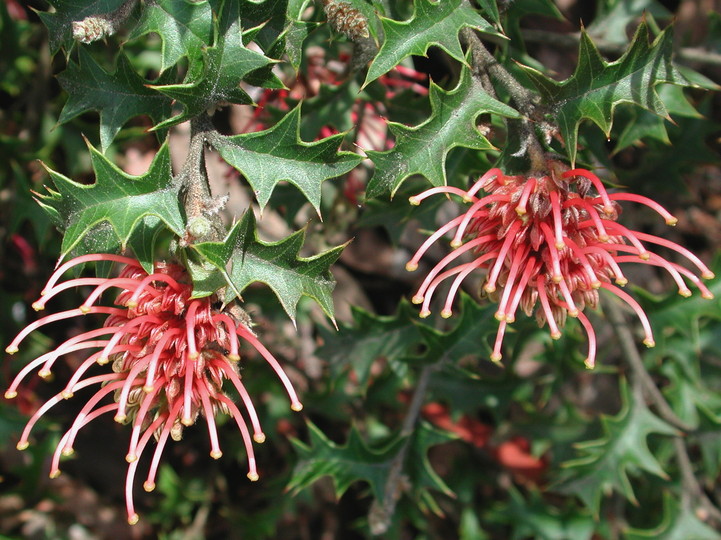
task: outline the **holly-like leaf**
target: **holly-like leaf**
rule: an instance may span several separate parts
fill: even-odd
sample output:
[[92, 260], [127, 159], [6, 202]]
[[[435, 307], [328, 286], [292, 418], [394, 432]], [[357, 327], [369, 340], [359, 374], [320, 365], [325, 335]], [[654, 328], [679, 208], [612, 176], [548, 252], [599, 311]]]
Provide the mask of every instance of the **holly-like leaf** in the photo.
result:
[[56, 10], [52, 12], [38, 12], [38, 16], [48, 28], [50, 51], [54, 55], [62, 45], [68, 53], [75, 42], [72, 36], [72, 22], [82, 22], [86, 17], [109, 14], [119, 9], [126, 0], [48, 0], [48, 3]]
[[414, 174], [424, 175], [435, 187], [446, 184], [445, 162], [449, 151], [457, 146], [482, 150], [495, 148], [476, 128], [476, 118], [483, 113], [493, 113], [517, 119], [520, 115], [512, 108], [492, 98], [471, 75], [469, 70], [463, 66], [459, 82], [455, 89], [447, 92], [432, 83], [430, 89], [431, 117], [418, 126], [410, 127], [395, 123], [389, 123], [389, 127], [397, 139], [393, 150], [385, 152], [369, 151], [368, 155], [375, 164], [375, 173], [368, 185], [366, 195], [371, 198], [387, 193], [394, 194], [405, 179]]
[[149, 2], [144, 6], [140, 20], [129, 37], [130, 41], [152, 32], [158, 34], [162, 40], [161, 51], [161, 72], [174, 65], [183, 57], [188, 57], [191, 63], [200, 59], [203, 48], [211, 44], [213, 37], [213, 28], [212, 11], [208, 2], [192, 2], [188, 0], [159, 0], [155, 2]]
[[425, 56], [428, 49], [432, 46], [438, 46], [461, 63], [466, 63], [459, 38], [460, 31], [464, 28], [470, 27], [490, 34], [501, 35], [468, 3], [461, 0], [445, 0], [433, 2], [432, 0], [414, 0], [415, 10], [411, 19], [407, 21], [397, 21], [381, 17], [385, 38], [383, 44], [368, 70], [365, 82], [367, 84], [389, 71], [409, 55]]
[[648, 446], [647, 437], [653, 433], [674, 436], [679, 435], [675, 429], [651, 413], [641, 397], [630, 391], [626, 383], [622, 382], [621, 387], [622, 409], [615, 417], [603, 416], [602, 421], [604, 434], [602, 438], [577, 444], [576, 448], [584, 455], [576, 460], [563, 463], [568, 472], [566, 480], [557, 487], [558, 491], [577, 495], [597, 516], [602, 495], [614, 490], [622, 494], [633, 503], [637, 503], [628, 475], [629, 470], [634, 471], [642, 470], [663, 478], [668, 477]]
[[[57, 172], [47, 169], [55, 186], [55, 190], [48, 188], [48, 195], [39, 195], [39, 202], [64, 231], [62, 254], [66, 254], [88, 235], [95, 234], [94, 230], [100, 228], [104, 238], [114, 238], [117, 249], [123, 250], [137, 231], [146, 234], [145, 219], [150, 216], [160, 219], [168, 229], [180, 236], [184, 230], [184, 214], [179, 201], [179, 187], [173, 183], [168, 145], [164, 144], [159, 150], [146, 174], [138, 176], [128, 175], [117, 167], [99, 151], [90, 145], [91, 162], [96, 178], [95, 183], [90, 185], [79, 184]], [[136, 253], [141, 257], [151, 254]]]
[[359, 164], [362, 158], [356, 154], [348, 152], [337, 152], [344, 135], [340, 134], [310, 143], [303, 142], [299, 136], [300, 108], [296, 107], [272, 128], [261, 132], [249, 133], [228, 137], [218, 137], [211, 141], [224, 160], [244, 175], [254, 190], [259, 204], [263, 209], [270, 198], [276, 185], [280, 182], [287, 181], [298, 188], [318, 212], [321, 198], [321, 185], [323, 181], [343, 175]]
[[[258, 44], [268, 56], [274, 57], [274, 51], [279, 51], [286, 54], [293, 67], [297, 70], [302, 60], [302, 45], [310, 29], [315, 25], [301, 20], [302, 14], [309, 0], [233, 0], [241, 17], [241, 23], [244, 29], [259, 27], [259, 31], [254, 37], [254, 42]], [[217, 13], [221, 10], [220, 4], [224, 0], [210, 0], [210, 4]]]
[[366, 388], [372, 363], [381, 358], [392, 360], [400, 359], [408, 355], [422, 339], [416, 322], [417, 316], [416, 309], [407, 302], [402, 301], [395, 316], [380, 316], [369, 313], [357, 307], [352, 307], [353, 325], [342, 325], [338, 332], [321, 329], [324, 345], [315, 352], [319, 357], [329, 362], [331, 368], [336, 374], [350, 366], [357, 375], [359, 384], [362, 389]]
[[218, 33], [213, 46], [205, 49], [203, 53], [203, 60], [190, 62], [188, 72], [183, 83], [171, 85], [155, 85], [151, 87], [182, 104], [184, 108], [183, 112], [157, 125], [155, 129], [180, 123], [213, 107], [225, 103], [250, 104], [252, 101], [246, 92], [240, 88], [240, 82], [252, 72], [271, 64], [271, 60], [260, 53], [252, 51], [244, 46], [240, 20], [221, 16]]
[[406, 437], [398, 437], [380, 449], [370, 449], [355, 427], [350, 430], [347, 444], [341, 446], [328, 439], [317, 426], [308, 421], [309, 446], [296, 439], [292, 440], [299, 458], [287, 489], [296, 493], [309, 486], [323, 476], [331, 476], [335, 487], [335, 493], [338, 498], [356, 481], [366, 481], [375, 499], [382, 503], [385, 499], [385, 485], [394, 460], [407, 444], [408, 450], [403, 463], [403, 470], [413, 481], [417, 496], [423, 496], [428, 489], [436, 489], [448, 494], [452, 492], [432, 468], [428, 460], [427, 454], [430, 447], [455, 439], [449, 435], [423, 423], [418, 425], [408, 441]]
[[308, 421], [309, 446], [295, 438], [291, 440], [299, 458], [287, 488], [296, 493], [309, 486], [324, 476], [332, 476], [336, 497], [340, 497], [354, 482], [361, 480], [367, 481], [374, 497], [379, 500], [383, 499], [385, 483], [389, 473], [393, 458], [400, 450], [404, 443], [404, 439], [396, 439], [382, 449], [371, 450], [355, 427], [351, 428], [347, 443], [341, 446], [328, 439], [319, 428]]
[[144, 79], [136, 74], [125, 55], [119, 55], [116, 70], [112, 74], [105, 71], [84, 48], [79, 48], [78, 63], [70, 61], [66, 70], [57, 76], [60, 84], [70, 95], [62, 111], [58, 122], [62, 124], [90, 110], [98, 111], [100, 115], [100, 137], [101, 149], [105, 151], [123, 126], [129, 119], [139, 115], [146, 115], [156, 122], [168, 116], [171, 110], [171, 100], [147, 87]]
[[603, 11], [596, 16], [587, 30], [591, 36], [616, 45], [626, 45], [628, 41], [627, 29], [630, 24], [647, 14], [657, 19], [669, 18], [672, 14], [656, 0], [612, 0], [608, 2], [601, 2], [599, 6]]
[[490, 356], [491, 350], [486, 338], [489, 334], [497, 332], [498, 322], [493, 316], [496, 306], [492, 305], [479, 306], [475, 300], [465, 293], [461, 293], [461, 315], [460, 319], [454, 328], [447, 332], [440, 332], [431, 326], [421, 325], [421, 331], [427, 348], [420, 360], [427, 362], [435, 362], [445, 359], [457, 361], [466, 356], [480, 357], [486, 359]]
[[[231, 289], [226, 293], [225, 301], [229, 302], [249, 285], [256, 282], [262, 282], [270, 287], [291, 319], [295, 320], [297, 305], [303, 295], [313, 298], [330, 318], [333, 318], [333, 306], [332, 293], [335, 283], [328, 268], [336, 261], [345, 245], [339, 246], [312, 257], [299, 257], [299, 252], [303, 245], [305, 236], [305, 230], [299, 231], [277, 242], [266, 242], [258, 240], [255, 217], [252, 211], [247, 211], [241, 220], [237, 222], [223, 242], [206, 242], [194, 244], [193, 249], [225, 275]], [[226, 268], [230, 262], [231, 270], [226, 274]]]
[[659, 525], [651, 529], [644, 529], [630, 528], [624, 532], [625, 540], [718, 540], [720, 536], [718, 532], [698, 519], [694, 511], [675, 494], [664, 492], [663, 503], [663, 508]]
[[577, 67], [573, 75], [564, 81], [558, 82], [531, 68], [525, 68], [526, 73], [538, 89], [549, 112], [549, 117], [557, 124], [564, 139], [569, 158], [574, 164], [577, 153], [578, 126], [582, 120], [589, 119], [602, 129], [606, 135], [610, 135], [615, 107], [621, 103], [632, 103], [665, 118], [669, 118], [667, 110], [655, 87], [662, 82], [688, 86], [688, 81], [674, 66], [671, 59], [673, 50], [671, 29], [665, 29], [650, 45], [648, 26], [643, 22], [638, 28], [628, 51], [618, 61], [606, 63], [586, 32], [582, 33]]

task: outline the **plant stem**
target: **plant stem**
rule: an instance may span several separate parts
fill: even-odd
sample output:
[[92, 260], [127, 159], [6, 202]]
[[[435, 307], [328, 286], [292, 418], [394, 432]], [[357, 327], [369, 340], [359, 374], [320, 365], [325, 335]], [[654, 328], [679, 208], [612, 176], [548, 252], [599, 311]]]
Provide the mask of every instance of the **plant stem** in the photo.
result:
[[[526, 153], [531, 161], [531, 173], [544, 173], [547, 167], [544, 150], [536, 135], [532, 119], [538, 116], [535, 94], [522, 86], [512, 74], [508, 72], [488, 50], [472, 28], [464, 28], [461, 32], [462, 37], [470, 49], [474, 75], [480, 79], [481, 83], [486, 90], [491, 86], [490, 78], [494, 79], [506, 89], [516, 107], [524, 116], [520, 123], [522, 145], [518, 153]], [[492, 96], [495, 92], [489, 92]]]
[[638, 381], [647, 397], [651, 400], [661, 418], [677, 428], [687, 432], [693, 429], [675, 414], [662, 394], [647, 370], [639, 353], [633, 336], [630, 330], [624, 314], [615, 302], [607, 302], [603, 307], [617, 336], [625, 359], [631, 368], [633, 375]]
[[[616, 303], [608, 302], [605, 306], [605, 310], [617, 336], [625, 358], [631, 367], [634, 377], [634, 386], [651, 400], [662, 419], [680, 429], [687, 432], [693, 430], [675, 414], [661, 393], [645, 367], [627, 323], [625, 316]], [[677, 464], [681, 474], [682, 488], [682, 504], [689, 506], [693, 504], [692, 501], [697, 501], [708, 517], [712, 518], [717, 524], [721, 524], [721, 512], [706, 495], [694, 473], [687, 447], [684, 441], [685, 434], [679, 433], [673, 440]]]
[[403, 474], [403, 469], [411, 440], [425, 397], [431, 374], [438, 366], [440, 362], [424, 366], [422, 370], [401, 427], [400, 436], [407, 439], [392, 461], [384, 490], [383, 501], [374, 500], [369, 513], [369, 524], [373, 535], [384, 534], [390, 527], [395, 508], [400, 497], [406, 480]]

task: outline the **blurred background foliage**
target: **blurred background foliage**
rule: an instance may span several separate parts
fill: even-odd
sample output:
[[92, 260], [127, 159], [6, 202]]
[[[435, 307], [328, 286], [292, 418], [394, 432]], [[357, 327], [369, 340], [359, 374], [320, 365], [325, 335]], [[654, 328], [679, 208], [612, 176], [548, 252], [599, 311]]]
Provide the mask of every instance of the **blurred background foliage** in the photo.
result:
[[[304, 224], [314, 253], [354, 238], [335, 267], [338, 332], [308, 298], [299, 303], [296, 331], [268, 288], [253, 286], [250, 311], [268, 348], [283, 360], [306, 405], [302, 415], [290, 415], [278, 384], [265, 369], [246, 368], [248, 391], [257, 398], [268, 441], [257, 449], [261, 483], [245, 481], [243, 444], [229, 425], [222, 461], [210, 460], [203, 430], [186, 430], [183, 442], [168, 447], [155, 494], [138, 493], [142, 521], [131, 529], [125, 522], [123, 486], [126, 429], [111, 422], [92, 423], [79, 434], [76, 454], [57, 481], [47, 480], [48, 460], [60, 434], [81, 406], [68, 400], [40, 424], [35, 443], [22, 455], [13, 447], [29, 414], [56, 392], [79, 359], [71, 356], [52, 382], [30, 379], [16, 402], [0, 401], [0, 534], [7, 538], [126, 538], [359, 539], [372, 537], [380, 522], [389, 529], [379, 537], [398, 539], [721, 539], [713, 506], [721, 502], [721, 283], [713, 282], [714, 301], [671, 295], [662, 275], [643, 268], [634, 278], [650, 292], [637, 291], [657, 333], [657, 348], [642, 352], [642, 371], [630, 368], [612, 328], [625, 322], [591, 313], [599, 335], [601, 364], [591, 373], [582, 366], [586, 345], [579, 326], [570, 324], [562, 339], [554, 343], [530, 320], [517, 321], [504, 370], [487, 361], [489, 339], [496, 329], [492, 306], [464, 297], [459, 315], [450, 321], [421, 320], [405, 299], [413, 293], [416, 278], [401, 269], [419, 242], [418, 227], [433, 228], [439, 212], [448, 211], [441, 203], [412, 210], [405, 201], [428, 184], [412, 177], [392, 200], [363, 201], [352, 180], [346, 176], [324, 183], [320, 222], [290, 187], [279, 185], [259, 227], [273, 240]], [[577, 62], [577, 39], [567, 39], [583, 25], [606, 58], [618, 59], [643, 16], [653, 28], [674, 21], [676, 58], [700, 88], [662, 87], [671, 122], [637, 108], [619, 106], [609, 139], [590, 122], [581, 125], [579, 162], [601, 162], [621, 187], [655, 198], [680, 219], [678, 225], [662, 234], [697, 253], [720, 276], [721, 218], [721, 106], [713, 83], [721, 83], [721, 5], [711, 0], [653, 0], [541, 1], [499, 1], [509, 42], [498, 43], [497, 56], [553, 72], [557, 81], [570, 77]], [[85, 139], [100, 147], [99, 113], [84, 109], [58, 123], [67, 100], [62, 74], [78, 56], [50, 53], [60, 45], [37, 15], [50, 7], [42, 1], [4, 0], [0, 12], [0, 350], [34, 316], [29, 309], [55, 265], [62, 240], [33, 198], [49, 180], [40, 162], [78, 181], [93, 181]], [[388, 97], [377, 83], [360, 90], [360, 80], [351, 80], [304, 95], [300, 126], [302, 140], [314, 140], [326, 125], [348, 133], [346, 147], [352, 150], [354, 123], [348, 114], [357, 102], [383, 102], [387, 119], [415, 126], [431, 115], [428, 100], [409, 91]], [[112, 73], [118, 46], [144, 80], [157, 81], [163, 66], [163, 44], [154, 33], [131, 37], [122, 32], [86, 48], [93, 62]], [[282, 66], [287, 87], [300, 86], [322, 52], [326, 63], [350, 54], [349, 42], [331, 33], [318, 8], [311, 14], [297, 59], [301, 75], [294, 80], [292, 55]], [[123, 125], [105, 154], [128, 171], [143, 172], [165, 133], [148, 133], [152, 120], [139, 115]], [[59, 325], [33, 335], [30, 346], [3, 360], [0, 379], [5, 387], [23, 365], [83, 328]], [[456, 86], [460, 65], [439, 48], [431, 48], [428, 57], [412, 57], [411, 65], [448, 91]], [[449, 182], [459, 184], [489, 167], [499, 154], [455, 148], [446, 159]], [[683, 441], [646, 398], [642, 385], [650, 380], [687, 428]], [[635, 209], [623, 215], [626, 226], [654, 234], [659, 228], [657, 217]], [[228, 106], [213, 118], [220, 131], [235, 132], [248, 110]], [[425, 390], [418, 428], [407, 430], [403, 418], [420, 384]], [[387, 14], [398, 21], [412, 16], [412, 2], [386, 2]], [[242, 184], [236, 172], [220, 167], [219, 185], [231, 191]], [[274, 124], [288, 111], [268, 106], [263, 122]], [[188, 64], [183, 59], [163, 76], [180, 77]], [[76, 307], [77, 299], [65, 297], [57, 309]], [[291, 108], [300, 97], [291, 93], [284, 105]], [[396, 474], [395, 492], [387, 492], [391, 475]]]

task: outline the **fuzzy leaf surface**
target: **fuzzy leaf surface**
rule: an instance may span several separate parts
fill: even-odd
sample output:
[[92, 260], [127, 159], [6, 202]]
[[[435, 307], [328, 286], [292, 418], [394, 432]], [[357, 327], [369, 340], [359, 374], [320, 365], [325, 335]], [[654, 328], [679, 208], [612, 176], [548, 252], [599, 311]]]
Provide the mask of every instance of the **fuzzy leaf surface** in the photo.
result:
[[[118, 249], [124, 249], [137, 231], [147, 235], [145, 219], [150, 216], [158, 218], [175, 234], [182, 235], [185, 227], [184, 214], [179, 202], [179, 187], [173, 183], [168, 145], [164, 144], [159, 150], [146, 174], [135, 177], [124, 173], [99, 151], [90, 145], [91, 162], [96, 178], [95, 183], [88, 185], [80, 184], [52, 170], [48, 170], [56, 190], [48, 189], [48, 195], [39, 195], [39, 202], [63, 229], [62, 255], [70, 251], [93, 230], [99, 227], [107, 233], [107, 238], [113, 238]], [[139, 257], [149, 256], [145, 253], [136, 253]]]
[[219, 104], [225, 103], [248, 104], [252, 101], [246, 92], [240, 88], [240, 82], [254, 71], [271, 64], [271, 60], [263, 55], [246, 48], [244, 44], [240, 21], [236, 19], [231, 22], [221, 14], [219, 24], [227, 23], [220, 27], [213, 46], [204, 49], [202, 61], [191, 61], [183, 83], [170, 85], [154, 85], [154, 89], [182, 104], [184, 108], [183, 112], [157, 125], [156, 128], [167, 127], [187, 120]]
[[55, 55], [61, 46], [69, 52], [75, 42], [72, 36], [72, 23], [76, 21], [80, 22], [87, 17], [112, 13], [121, 7], [125, 0], [47, 0], [50, 5], [55, 8], [55, 12], [38, 12], [38, 15], [48, 29], [51, 54]]
[[348, 152], [337, 152], [344, 135], [340, 134], [310, 143], [302, 141], [299, 134], [300, 124], [300, 108], [296, 107], [271, 128], [262, 132], [249, 133], [228, 137], [220, 137], [212, 143], [225, 161], [244, 175], [252, 187], [261, 208], [265, 207], [279, 182], [286, 181], [296, 186], [319, 213], [321, 197], [321, 184], [326, 180], [343, 175], [359, 164], [362, 158], [356, 154]]
[[393, 68], [409, 55], [425, 56], [428, 49], [432, 46], [438, 46], [459, 62], [465, 63], [464, 55], [458, 35], [462, 29], [468, 27], [492, 34], [499, 35], [495, 28], [467, 3], [462, 0], [445, 0], [434, 2], [430, 0], [415, 0], [415, 9], [412, 18], [407, 21], [397, 21], [381, 17], [385, 38], [377, 55], [369, 68], [365, 83], [368, 84]]
[[369, 151], [368, 155], [375, 165], [375, 172], [368, 185], [366, 197], [371, 198], [387, 193], [394, 195], [402, 183], [411, 175], [418, 174], [425, 176], [435, 187], [447, 184], [445, 165], [448, 152], [455, 147], [463, 147], [481, 150], [493, 149], [493, 145], [476, 128], [476, 118], [483, 113], [492, 113], [517, 119], [520, 115], [512, 108], [492, 98], [470, 74], [470, 70], [464, 67], [458, 84], [455, 89], [447, 92], [432, 82], [430, 89], [431, 117], [420, 125], [412, 127], [390, 122], [389, 127], [397, 139], [393, 149], [385, 152]]
[[171, 99], [147, 88], [145, 80], [136, 74], [125, 55], [119, 55], [116, 69], [114, 73], [107, 72], [87, 53], [85, 48], [79, 48], [78, 63], [70, 61], [66, 70], [58, 76], [58, 80], [69, 96], [58, 121], [62, 124], [90, 110], [98, 111], [100, 115], [100, 141], [102, 151], [106, 150], [122, 127], [129, 119], [139, 115], [148, 115], [154, 123], [169, 115], [171, 110]]
[[[255, 217], [252, 211], [247, 211], [241, 220], [235, 224], [223, 242], [199, 242], [192, 246], [205, 260], [217, 268], [221, 273], [225, 273], [229, 262], [232, 267], [225, 277], [234, 290], [241, 293], [248, 285], [260, 281], [270, 287], [291, 319], [295, 319], [297, 305], [303, 295], [314, 299], [329, 317], [333, 319], [333, 306], [332, 293], [335, 283], [329, 269], [339, 256], [344, 246], [339, 246], [311, 257], [300, 257], [299, 253], [303, 245], [305, 237], [305, 230], [299, 231], [277, 242], [265, 242], [258, 239]], [[225, 298], [226, 303], [230, 301], [238, 294], [230, 289]]]
[[621, 103], [632, 103], [667, 119], [668, 112], [655, 87], [662, 82], [689, 86], [688, 81], [673, 64], [671, 59], [673, 48], [671, 31], [667, 28], [649, 45], [649, 29], [645, 23], [640, 25], [627, 52], [619, 60], [609, 63], [604, 60], [586, 32], [582, 33], [577, 67], [573, 75], [564, 81], [558, 82], [531, 68], [525, 68], [526, 73], [540, 92], [545, 105], [549, 108], [549, 116], [558, 124], [570, 160], [574, 164], [577, 153], [578, 127], [582, 120], [590, 119], [609, 136], [612, 127], [614, 108]]

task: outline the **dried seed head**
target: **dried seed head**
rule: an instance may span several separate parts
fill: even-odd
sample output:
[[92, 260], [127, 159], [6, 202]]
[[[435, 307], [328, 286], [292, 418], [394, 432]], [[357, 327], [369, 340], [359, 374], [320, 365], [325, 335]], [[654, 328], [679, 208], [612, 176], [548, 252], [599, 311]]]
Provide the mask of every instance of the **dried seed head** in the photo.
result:
[[352, 40], [356, 40], [369, 37], [368, 22], [365, 16], [357, 9], [347, 2], [338, 2], [331, 0], [324, 8], [328, 21], [336, 31], [345, 35]]

